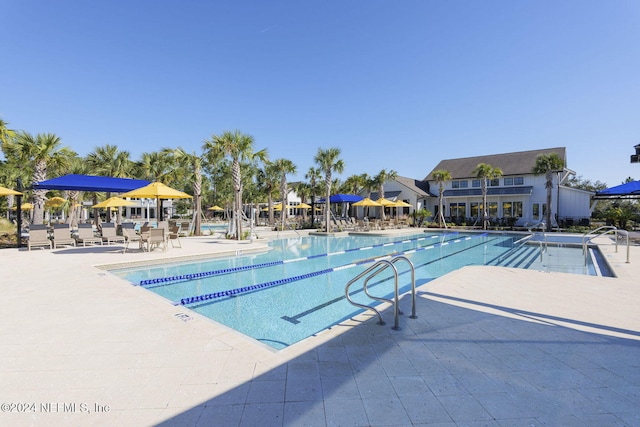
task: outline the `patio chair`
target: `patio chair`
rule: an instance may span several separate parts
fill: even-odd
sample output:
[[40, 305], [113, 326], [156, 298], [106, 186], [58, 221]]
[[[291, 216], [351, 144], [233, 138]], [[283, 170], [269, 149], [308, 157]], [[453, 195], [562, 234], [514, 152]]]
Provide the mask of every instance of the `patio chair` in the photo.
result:
[[116, 227], [114, 223], [102, 223], [102, 241], [108, 244], [115, 243], [125, 243], [125, 237], [117, 235]]
[[123, 236], [125, 240], [125, 245], [123, 249], [123, 253], [125, 253], [129, 246], [130, 242], [138, 242], [139, 246], [139, 249], [143, 250], [143, 241], [142, 236], [135, 231], [133, 223], [124, 223], [122, 226], [122, 230]]
[[167, 248], [165, 233], [165, 228], [151, 228], [149, 231], [149, 236], [147, 240], [148, 249], [149, 253], [155, 247], [160, 247], [161, 244], [164, 252]]
[[54, 224], [53, 229], [53, 249], [57, 248], [59, 245], [66, 246], [76, 246], [76, 240], [71, 237], [71, 230], [69, 224]]
[[30, 251], [32, 246], [35, 247], [41, 247], [48, 246], [50, 250], [52, 247], [52, 242], [49, 238], [48, 226], [44, 225], [32, 225], [29, 227], [28, 238], [28, 250]]
[[172, 226], [174, 227], [169, 227], [169, 230], [168, 239], [171, 244], [172, 248], [175, 247], [174, 241], [176, 241], [179, 248], [180, 247], [181, 249], [181, 244], [179, 232], [179, 227], [177, 226]]
[[78, 224], [78, 235], [75, 239], [77, 245], [81, 243], [84, 247], [88, 244], [98, 244], [102, 245], [102, 238], [94, 234], [93, 228], [92, 224], [85, 223], [83, 224]]

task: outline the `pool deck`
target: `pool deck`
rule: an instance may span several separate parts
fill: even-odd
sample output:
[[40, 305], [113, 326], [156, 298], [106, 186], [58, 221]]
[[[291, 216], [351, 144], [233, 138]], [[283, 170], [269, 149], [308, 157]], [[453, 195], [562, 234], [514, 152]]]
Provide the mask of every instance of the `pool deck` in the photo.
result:
[[[122, 251], [122, 246], [63, 248], [52, 250], [0, 249], [0, 287], [3, 299], [0, 327], [0, 425], [209, 426], [345, 426], [398, 426], [421, 425], [446, 426], [640, 426], [640, 246], [630, 246], [630, 263], [626, 263], [626, 247], [620, 246], [617, 253], [609, 238], [597, 239], [618, 278], [602, 278], [491, 267], [466, 267], [419, 286], [416, 320], [401, 316], [401, 331], [393, 330], [392, 310], [384, 310], [385, 326], [378, 325], [367, 313], [279, 352], [123, 280], [95, 266], [197, 256], [206, 253], [231, 254], [259, 249], [265, 244], [259, 241], [239, 243], [210, 237], [182, 238], [182, 247], [148, 253]], [[410, 298], [404, 297], [401, 305], [406, 314], [410, 313]]]

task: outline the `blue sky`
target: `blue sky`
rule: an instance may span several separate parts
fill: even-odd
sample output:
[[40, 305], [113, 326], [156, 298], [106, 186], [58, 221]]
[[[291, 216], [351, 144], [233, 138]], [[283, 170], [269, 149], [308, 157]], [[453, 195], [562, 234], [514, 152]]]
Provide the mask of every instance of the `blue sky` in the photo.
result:
[[630, 164], [629, 157], [640, 142], [640, 2], [635, 0], [589, 1], [454, 1], [297, 1], [110, 1], [106, 2], [2, 0], [2, 65], [0, 69], [0, 116], [14, 129], [57, 134], [67, 146], [84, 156], [98, 146], [114, 144], [137, 160], [142, 153], [178, 146], [199, 153], [204, 139], [231, 129], [254, 135], [257, 149], [267, 148], [271, 159], [288, 158], [296, 164], [299, 172], [288, 180], [303, 179], [319, 148], [340, 147], [346, 168], [341, 178], [360, 173], [376, 174], [382, 169], [395, 169], [400, 175], [422, 180], [441, 159], [567, 146], [568, 166], [587, 179], [617, 185], [629, 176], [640, 180], [640, 164]]

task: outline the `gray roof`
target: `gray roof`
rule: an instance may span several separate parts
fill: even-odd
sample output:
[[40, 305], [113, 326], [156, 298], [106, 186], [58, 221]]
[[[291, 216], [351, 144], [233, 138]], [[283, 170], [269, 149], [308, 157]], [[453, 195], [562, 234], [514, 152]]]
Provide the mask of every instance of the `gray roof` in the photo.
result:
[[395, 180], [413, 191], [417, 194], [421, 196], [429, 196], [429, 186], [427, 182], [405, 177], [397, 176]]
[[554, 148], [542, 149], [509, 153], [488, 155], [454, 159], [442, 160], [424, 179], [433, 181], [432, 174], [438, 170], [448, 170], [451, 174], [453, 180], [457, 179], [474, 178], [473, 171], [481, 162], [501, 169], [504, 176], [530, 174], [535, 164], [536, 157], [542, 154], [547, 155], [555, 152], [566, 163], [566, 147], [559, 147]]

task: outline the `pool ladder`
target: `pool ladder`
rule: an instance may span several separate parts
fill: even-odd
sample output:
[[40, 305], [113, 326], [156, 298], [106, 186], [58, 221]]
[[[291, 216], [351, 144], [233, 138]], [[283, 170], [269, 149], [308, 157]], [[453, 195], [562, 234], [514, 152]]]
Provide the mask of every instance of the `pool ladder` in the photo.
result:
[[[386, 325], [380, 312], [374, 307], [358, 303], [352, 300], [348, 289], [355, 283], [366, 276], [364, 280], [363, 289], [364, 293], [370, 298], [382, 302], [387, 302], [394, 305], [394, 325], [392, 329], [396, 330], [400, 330], [399, 321], [399, 315], [403, 314], [399, 309], [399, 299], [398, 272], [395, 263], [401, 260], [405, 261], [409, 264], [411, 272], [412, 313], [410, 318], [415, 319], [419, 316], [416, 315], [416, 297], [415, 274], [415, 268], [412, 262], [406, 256], [397, 256], [389, 260], [384, 259], [378, 261], [349, 281], [345, 287], [345, 291], [346, 299], [353, 305], [367, 310], [371, 310], [375, 312], [379, 318], [378, 325]], [[387, 269], [392, 268], [394, 276], [394, 299], [388, 299], [371, 295], [368, 290], [368, 284], [370, 280]]]

